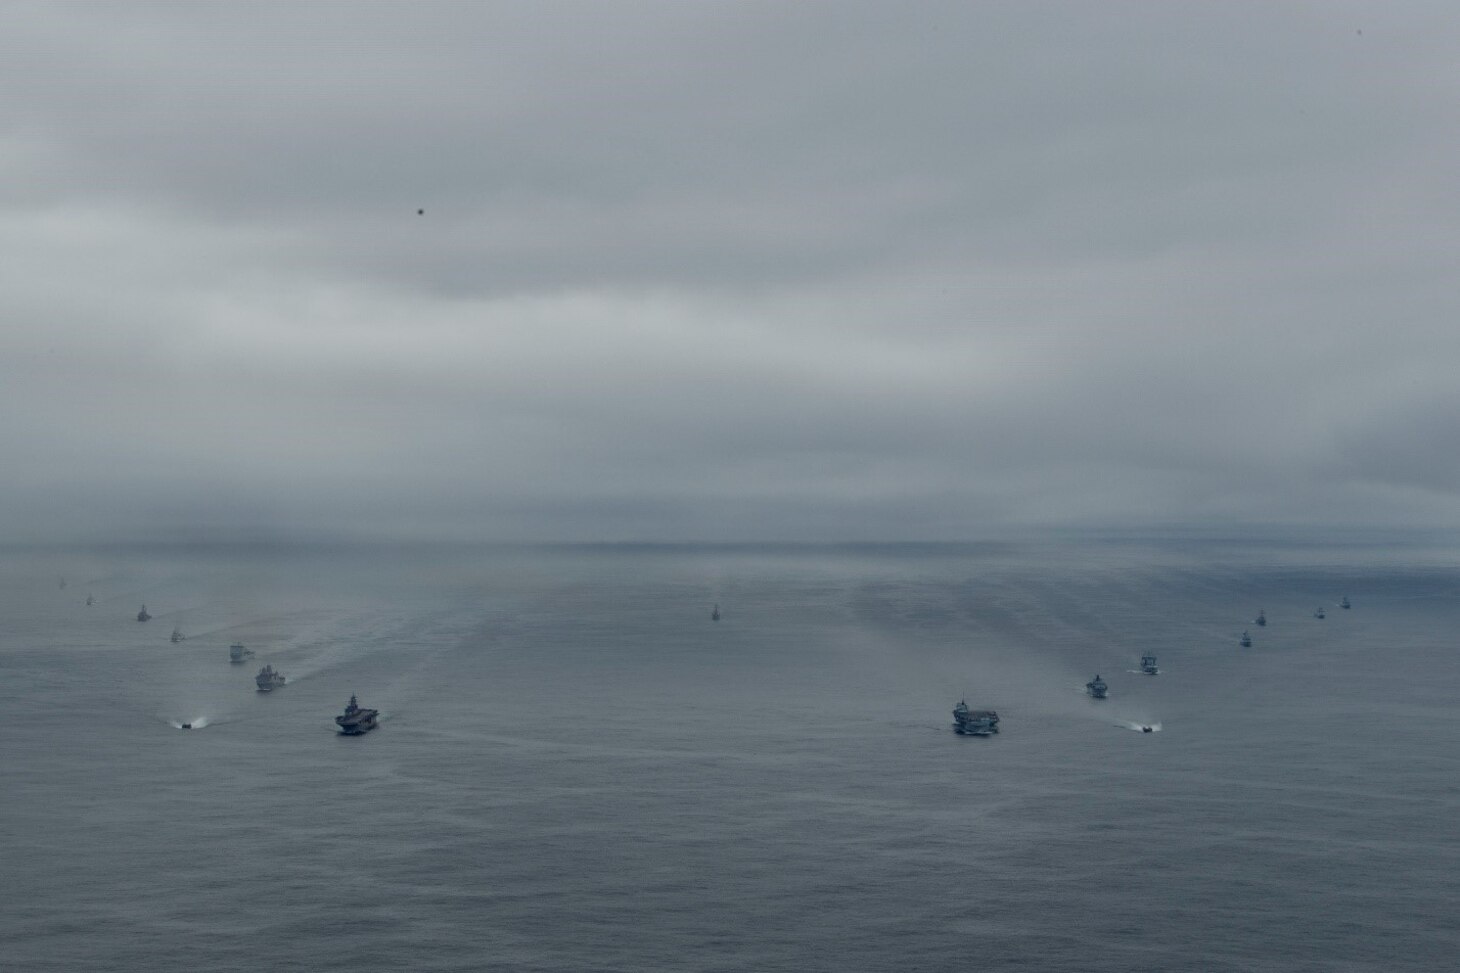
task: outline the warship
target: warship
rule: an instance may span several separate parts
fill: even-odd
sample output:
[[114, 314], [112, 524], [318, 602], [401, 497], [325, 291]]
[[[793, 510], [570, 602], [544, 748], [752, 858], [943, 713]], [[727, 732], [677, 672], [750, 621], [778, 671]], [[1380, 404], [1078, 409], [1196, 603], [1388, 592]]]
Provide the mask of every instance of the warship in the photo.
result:
[[170, 637], [170, 641], [173, 643], [178, 643], [184, 640], [185, 637], [179, 628], [175, 627]]
[[960, 735], [986, 736], [999, 732], [998, 727], [999, 718], [996, 712], [991, 710], [970, 710], [965, 700], [961, 700], [952, 711], [954, 732]]
[[356, 696], [352, 694], [343, 715], [335, 717], [335, 722], [340, 728], [340, 733], [344, 735], [361, 735], [377, 727], [378, 710], [363, 708], [358, 705]]
[[230, 662], [236, 664], [244, 662], [246, 659], [253, 656], [252, 650], [248, 649], [241, 643], [235, 643], [230, 646], [229, 653]]
[[271, 666], [266, 664], [256, 676], [256, 682], [259, 692], [269, 692], [284, 685], [286, 681], [286, 677]]
[[86, 606], [91, 607], [94, 603], [94, 597], [89, 593], [85, 602]]
[[1240, 639], [1240, 644], [1243, 648], [1252, 646], [1252, 640], [1248, 632], [1244, 631]]
[[1141, 672], [1150, 675], [1158, 674], [1159, 670], [1156, 663], [1156, 656], [1149, 654], [1141, 656], [1140, 666]]
[[144, 603], [141, 607], [136, 617], [138, 622], [145, 622], [151, 619], [152, 617], [148, 612]]
[[713, 606], [711, 617], [712, 621], [719, 621], [721, 616], [718, 602]]
[[1093, 698], [1098, 699], [1102, 699], [1106, 698], [1108, 687], [1097, 673], [1094, 679], [1086, 684], [1086, 692]]
[[1346, 596], [1343, 596], [1339, 603], [1339, 607], [1346, 610], [1351, 608], [1351, 604], [1349, 600]]
[[1326, 618], [1325, 612], [1322, 606], [1318, 606], [1313, 613], [1313, 618], [1321, 620]]
[[1267, 623], [1264, 611], [1260, 610], [1258, 615], [1255, 620], [1255, 624], [1261, 627], [1265, 627]]

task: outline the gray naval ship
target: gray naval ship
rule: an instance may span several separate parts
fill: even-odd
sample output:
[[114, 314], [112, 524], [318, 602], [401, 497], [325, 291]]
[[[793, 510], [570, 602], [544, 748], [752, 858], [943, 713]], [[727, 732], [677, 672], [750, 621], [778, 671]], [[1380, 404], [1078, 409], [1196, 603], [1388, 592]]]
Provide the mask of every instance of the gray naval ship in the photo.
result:
[[1086, 684], [1086, 690], [1089, 695], [1096, 699], [1103, 699], [1107, 697], [1108, 686], [1097, 673], [1094, 679]]
[[1248, 631], [1244, 631], [1239, 641], [1240, 646], [1245, 648], [1253, 646], [1252, 639]]
[[152, 617], [148, 612], [144, 603], [141, 607], [136, 617], [138, 622], [145, 622], [151, 619]]
[[1255, 623], [1260, 627], [1264, 627], [1268, 624], [1265, 615], [1265, 611], [1261, 610], [1255, 620]]
[[249, 649], [240, 643], [234, 643], [230, 646], [229, 653], [230, 663], [241, 664], [248, 658], [252, 657], [254, 653]]
[[170, 641], [175, 644], [179, 643], [185, 639], [185, 637], [179, 628], [175, 627], [170, 637]]
[[1141, 656], [1140, 667], [1141, 672], [1150, 675], [1155, 675], [1159, 673], [1156, 657], [1151, 654]]
[[1347, 597], [1348, 596], [1343, 596], [1339, 603], [1339, 608], [1346, 610], [1351, 609], [1351, 603]]
[[988, 736], [999, 732], [998, 728], [999, 718], [997, 712], [990, 710], [971, 710], [964, 699], [953, 708], [953, 730], [960, 735]]
[[378, 710], [363, 708], [358, 705], [356, 696], [352, 694], [343, 715], [335, 717], [335, 722], [339, 726], [341, 735], [361, 735], [377, 727]]
[[268, 692], [281, 687], [286, 683], [286, 677], [270, 665], [266, 664], [259, 672], [256, 677], [256, 684], [259, 692]]

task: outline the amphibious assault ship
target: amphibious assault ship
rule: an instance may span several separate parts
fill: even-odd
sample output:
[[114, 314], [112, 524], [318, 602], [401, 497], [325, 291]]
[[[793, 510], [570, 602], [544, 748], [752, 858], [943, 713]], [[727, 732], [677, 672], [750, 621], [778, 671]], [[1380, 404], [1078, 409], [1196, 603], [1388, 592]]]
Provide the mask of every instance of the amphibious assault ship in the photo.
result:
[[256, 677], [256, 682], [259, 692], [269, 692], [284, 685], [286, 681], [286, 677], [271, 666], [266, 664], [259, 672]]
[[1096, 699], [1102, 699], [1106, 698], [1108, 686], [1097, 673], [1094, 679], [1086, 684], [1086, 690], [1089, 695]]
[[340, 728], [340, 733], [344, 735], [361, 735], [377, 727], [378, 710], [363, 708], [358, 705], [356, 696], [352, 694], [343, 715], [335, 717], [335, 722]]
[[990, 710], [971, 710], [965, 700], [961, 700], [952, 711], [954, 732], [960, 735], [968, 735], [985, 736], [999, 732], [998, 728], [999, 718], [997, 712]]

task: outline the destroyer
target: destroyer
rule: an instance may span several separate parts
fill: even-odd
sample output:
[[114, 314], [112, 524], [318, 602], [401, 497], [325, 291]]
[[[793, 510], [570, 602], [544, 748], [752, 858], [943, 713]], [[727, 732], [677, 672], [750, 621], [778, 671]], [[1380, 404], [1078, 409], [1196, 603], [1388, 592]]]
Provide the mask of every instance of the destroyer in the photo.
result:
[[1102, 699], [1106, 698], [1108, 686], [1097, 673], [1094, 679], [1086, 684], [1087, 693], [1092, 697], [1096, 699]]
[[1339, 607], [1346, 610], [1351, 608], [1351, 604], [1349, 600], [1345, 595], [1340, 599]]
[[138, 622], [145, 622], [151, 619], [152, 617], [148, 612], [144, 603], [141, 607], [136, 617]]
[[1265, 627], [1267, 623], [1265, 612], [1260, 610], [1258, 615], [1255, 620], [1255, 624], [1261, 627]]
[[256, 676], [256, 682], [259, 692], [269, 692], [284, 685], [286, 681], [286, 677], [271, 666], [266, 664]]
[[179, 628], [175, 628], [171, 634], [170, 639], [171, 643], [178, 643], [184, 640], [185, 637]]
[[712, 610], [711, 617], [712, 621], [719, 621], [721, 617], [719, 605], [715, 604]]
[[1244, 631], [1240, 640], [1240, 645], [1243, 647], [1252, 647], [1252, 640], [1248, 632]]
[[1326, 615], [1323, 607], [1319, 606], [1313, 613], [1313, 617], [1320, 620], [1325, 619]]
[[248, 649], [241, 643], [235, 643], [230, 646], [229, 653], [230, 663], [239, 664], [243, 662], [248, 658], [254, 656], [252, 650]]
[[377, 727], [378, 710], [363, 708], [358, 705], [356, 696], [352, 694], [343, 715], [335, 717], [335, 721], [343, 735], [361, 735]]
[[998, 727], [999, 718], [997, 712], [990, 710], [971, 710], [964, 699], [952, 711], [954, 732], [960, 735], [986, 736], [999, 732]]
[[1156, 663], [1156, 656], [1149, 654], [1141, 656], [1140, 668], [1143, 673], [1150, 675], [1158, 674], [1159, 670]]

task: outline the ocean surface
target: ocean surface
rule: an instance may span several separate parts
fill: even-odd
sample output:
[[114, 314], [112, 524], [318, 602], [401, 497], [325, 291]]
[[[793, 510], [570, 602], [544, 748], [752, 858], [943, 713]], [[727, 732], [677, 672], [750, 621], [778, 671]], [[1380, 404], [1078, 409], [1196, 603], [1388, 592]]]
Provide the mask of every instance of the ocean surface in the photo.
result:
[[[1411, 539], [1320, 542], [1108, 537], [948, 546], [511, 548], [229, 545], [0, 550], [0, 968], [19, 971], [1083, 971], [1437, 971], [1457, 968], [1460, 921], [1460, 547]], [[1000, 712], [1002, 733], [984, 740], [952, 734], [949, 710], [961, 699]], [[352, 693], [383, 714], [380, 729], [358, 739], [338, 736], [332, 721]], [[282, 690], [258, 694], [252, 676], [267, 661], [289, 678]], [[1108, 700], [1089, 700], [1082, 688], [1098, 672], [1111, 686]], [[247, 665], [228, 663], [235, 640], [257, 652]], [[1158, 655], [1160, 675], [1137, 672], [1142, 653]]]

